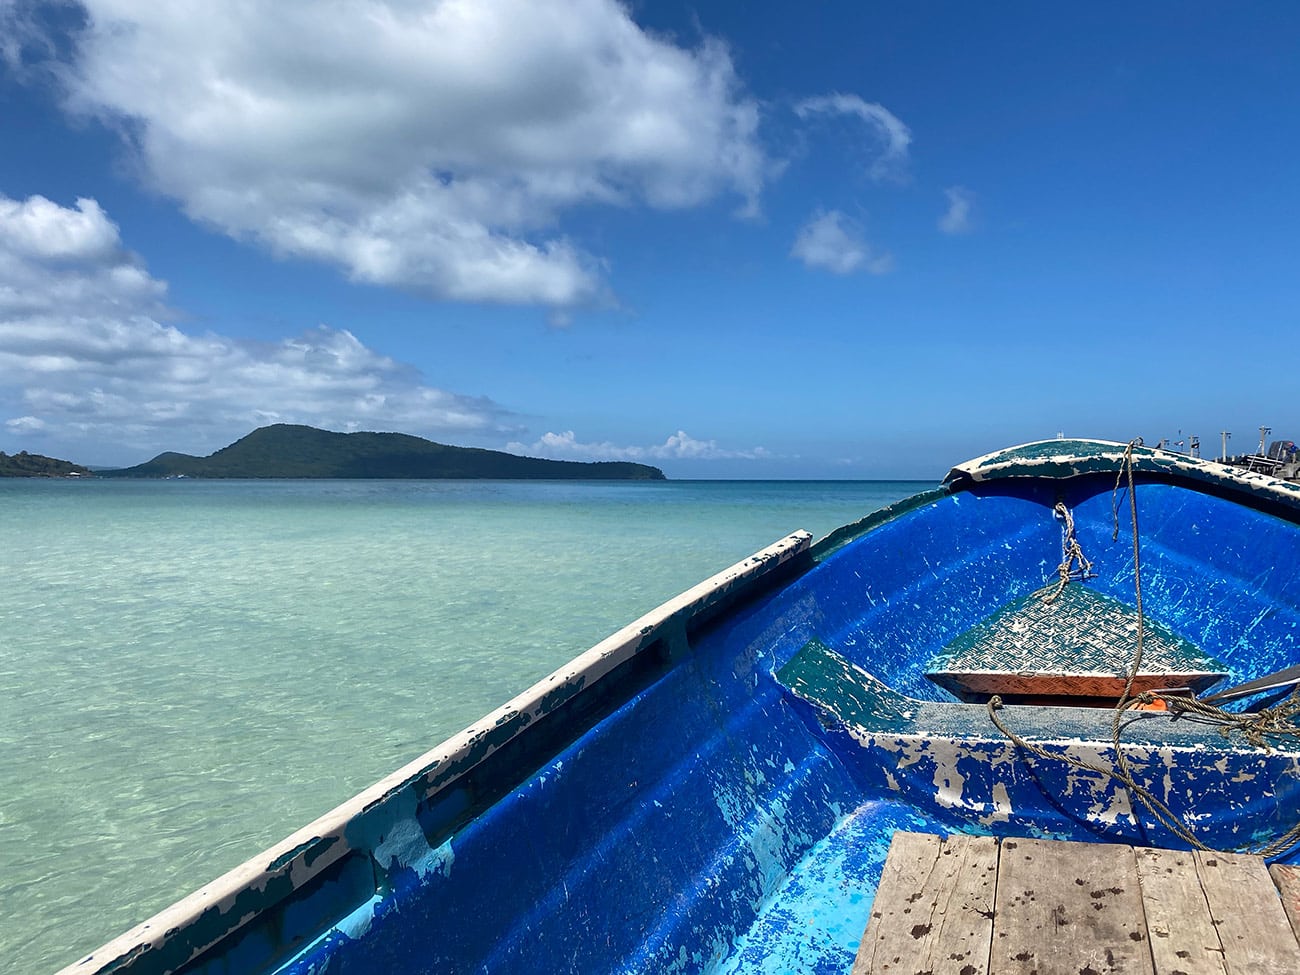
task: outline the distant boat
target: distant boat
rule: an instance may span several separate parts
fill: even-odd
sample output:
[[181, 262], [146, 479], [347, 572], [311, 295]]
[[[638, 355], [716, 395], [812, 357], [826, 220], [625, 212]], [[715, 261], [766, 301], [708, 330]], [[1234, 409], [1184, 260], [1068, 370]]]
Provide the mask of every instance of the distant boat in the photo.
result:
[[849, 972], [891, 838], [896, 830], [1042, 837], [1172, 848], [1246, 849], [1295, 861], [1300, 807], [1300, 746], [1294, 721], [1300, 661], [1300, 486], [1167, 452], [1108, 442], [1055, 440], [1008, 449], [956, 467], [939, 488], [865, 517], [816, 543], [799, 531], [677, 597], [607, 639], [482, 720], [266, 851], [65, 970], [78, 973]]

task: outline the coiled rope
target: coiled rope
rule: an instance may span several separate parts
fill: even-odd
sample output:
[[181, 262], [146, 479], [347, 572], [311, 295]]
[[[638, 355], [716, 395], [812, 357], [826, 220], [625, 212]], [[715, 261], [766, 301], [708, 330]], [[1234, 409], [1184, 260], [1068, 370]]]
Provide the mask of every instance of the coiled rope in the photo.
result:
[[[1300, 737], [1300, 729], [1293, 720], [1300, 712], [1300, 686], [1285, 701], [1254, 713], [1238, 714], [1186, 697], [1146, 692], [1133, 697], [1131, 692], [1142, 663], [1145, 630], [1142, 597], [1138, 515], [1134, 490], [1133, 449], [1143, 444], [1140, 437], [1127, 443], [1112, 495], [1113, 541], [1119, 537], [1118, 492], [1125, 479], [1131, 519], [1137, 624], [1136, 645], [1122, 693], [1112, 712], [1111, 745], [1115, 754], [1115, 765], [1108, 766], [1063, 754], [1054, 754], [1014, 733], [997, 714], [1004, 706], [1000, 695], [993, 695], [986, 704], [991, 722], [1019, 749], [1047, 761], [1056, 761], [1112, 779], [1124, 787], [1131, 797], [1137, 799], [1160, 824], [1195, 849], [1211, 850], [1149, 787], [1137, 781], [1121, 742], [1126, 713], [1160, 700], [1172, 715], [1216, 724], [1225, 740], [1236, 730], [1252, 745], [1269, 749], [1269, 736]], [[1077, 560], [1081, 578], [1093, 568], [1078, 547], [1072, 516], [1059, 501], [1054, 510], [1064, 521], [1062, 564], [1058, 568], [1058, 582], [1039, 591], [1040, 599], [1049, 604], [1057, 599], [1074, 575], [1074, 564]], [[1300, 822], [1285, 833], [1264, 844], [1241, 846], [1232, 851], [1268, 857], [1278, 856], [1300, 842]]]

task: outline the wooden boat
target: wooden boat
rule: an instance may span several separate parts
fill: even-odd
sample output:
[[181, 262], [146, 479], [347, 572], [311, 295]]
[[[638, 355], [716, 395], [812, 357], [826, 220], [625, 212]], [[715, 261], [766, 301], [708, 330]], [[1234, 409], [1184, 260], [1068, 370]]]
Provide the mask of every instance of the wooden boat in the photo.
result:
[[891, 839], [896, 831], [1042, 838], [1166, 848], [1248, 849], [1294, 860], [1300, 811], [1300, 746], [1292, 720], [1300, 643], [1300, 486], [1130, 444], [1056, 440], [1009, 449], [956, 467], [939, 488], [870, 515], [816, 543], [799, 531], [652, 611], [477, 723], [283, 841], [65, 970], [78, 973], [427, 972], [849, 972]]

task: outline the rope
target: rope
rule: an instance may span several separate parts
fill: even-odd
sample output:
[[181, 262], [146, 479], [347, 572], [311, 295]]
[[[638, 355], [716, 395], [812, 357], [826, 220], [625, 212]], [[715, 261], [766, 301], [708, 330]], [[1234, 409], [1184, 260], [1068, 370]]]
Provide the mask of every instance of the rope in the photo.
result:
[[[1185, 717], [1219, 725], [1220, 734], [1227, 740], [1236, 729], [1254, 746], [1269, 749], [1268, 736], [1300, 737], [1300, 729], [1293, 720], [1300, 712], [1300, 686], [1283, 702], [1255, 713], [1238, 714], [1204, 703], [1193, 698], [1147, 692], [1133, 697], [1132, 689], [1142, 663], [1145, 625], [1141, 585], [1140, 540], [1133, 471], [1133, 450], [1143, 442], [1138, 437], [1127, 444], [1112, 493], [1113, 541], [1119, 538], [1118, 494], [1122, 482], [1126, 482], [1131, 519], [1137, 625], [1136, 646], [1121, 695], [1112, 712], [1111, 744], [1117, 760], [1111, 767], [1061, 754], [1053, 754], [1013, 732], [997, 715], [1004, 705], [1000, 696], [994, 694], [986, 704], [991, 721], [1016, 747], [1043, 760], [1056, 761], [1115, 780], [1137, 799], [1159, 823], [1196, 850], [1211, 850], [1152, 790], [1137, 780], [1121, 743], [1124, 716], [1132, 710], [1161, 700], [1174, 718]], [[1079, 578], [1086, 578], [1092, 567], [1077, 544], [1071, 513], [1058, 501], [1053, 512], [1064, 521], [1062, 562], [1058, 569], [1058, 582], [1037, 592], [1045, 603], [1055, 602], [1073, 576], [1075, 561], [1079, 563]], [[1300, 821], [1287, 832], [1260, 846], [1243, 845], [1234, 851], [1267, 857], [1276, 856], [1300, 843]]]
[[1240, 732], [1251, 745], [1270, 750], [1269, 736], [1300, 737], [1300, 727], [1296, 726], [1294, 719], [1300, 712], [1300, 689], [1276, 705], [1253, 712], [1240, 713], [1230, 712], [1193, 698], [1171, 696], [1163, 699], [1166, 709], [1176, 716], [1218, 725], [1221, 734], [1226, 740], [1234, 730]]
[[[1123, 691], [1115, 707], [1112, 718], [1112, 742], [1120, 772], [1124, 777], [1123, 781], [1134, 784], [1128, 789], [1163, 823], [1167, 813], [1171, 818], [1173, 814], [1144, 787], [1137, 788], [1129, 765], [1128, 758], [1121, 746], [1122, 718], [1131, 694], [1133, 684], [1140, 669], [1144, 652], [1144, 638], [1145, 624], [1141, 586], [1140, 541], [1133, 472], [1132, 453], [1139, 441], [1135, 439], [1127, 443], [1112, 495], [1112, 506], [1114, 521], [1113, 540], [1117, 540], [1119, 532], [1117, 494], [1121, 476], [1126, 475], [1131, 517], [1136, 614], [1137, 618], [1136, 646]], [[1176, 832], [1190, 836], [1190, 832], [1179, 820]]]
[[[997, 712], [1004, 706], [1000, 696], [994, 695], [988, 702], [987, 707], [990, 718], [996, 727], [1017, 747], [1044, 760], [1065, 762], [1069, 766], [1092, 772], [1116, 780], [1141, 801], [1159, 822], [1191, 845], [1201, 849], [1210, 849], [1193, 835], [1167, 806], [1145, 786], [1137, 782], [1125, 760], [1119, 769], [1072, 757], [1066, 754], [1055, 755], [1038, 745], [1031, 743], [1014, 732], [998, 717]], [[1117, 708], [1115, 713], [1122, 715], [1127, 708]], [[1129, 707], [1136, 707], [1139, 701], [1129, 702]], [[1117, 756], [1123, 756], [1123, 752], [1116, 747]]]
[[1086, 579], [1092, 577], [1092, 564], [1085, 556], [1076, 538], [1074, 521], [1071, 513], [1064, 503], [1058, 501], [1053, 509], [1056, 516], [1063, 522], [1062, 539], [1062, 562], [1057, 566], [1058, 580], [1054, 585], [1047, 585], [1035, 593], [1044, 604], [1052, 604], [1058, 599], [1072, 579]]
[[[1053, 754], [1044, 748], [1021, 737], [1003, 722], [997, 713], [1004, 705], [1001, 697], [994, 694], [987, 703], [988, 714], [993, 724], [1017, 747], [1034, 756], [1049, 761], [1059, 762], [1115, 780], [1142, 803], [1158, 822], [1193, 848], [1208, 851], [1212, 849], [1195, 835], [1178, 816], [1148, 787], [1136, 779], [1117, 741], [1113, 743], [1120, 767], [1111, 767], [1063, 754]], [[1257, 846], [1244, 845], [1232, 851], [1268, 857], [1279, 855], [1300, 842], [1300, 822], [1286, 832], [1268, 843]], [[1215, 711], [1220, 710], [1190, 699], [1173, 697], [1163, 698], [1151, 692], [1145, 692], [1127, 702], [1125, 706], [1115, 710], [1119, 715], [1160, 699], [1174, 711], [1174, 701], [1201, 706], [1187, 710]], [[1300, 735], [1300, 729], [1292, 727], [1263, 733]], [[1226, 725], [1220, 730], [1226, 738], [1232, 729]], [[1224, 712], [1233, 719], [1244, 717]], [[1294, 706], [1300, 710], [1300, 700]]]

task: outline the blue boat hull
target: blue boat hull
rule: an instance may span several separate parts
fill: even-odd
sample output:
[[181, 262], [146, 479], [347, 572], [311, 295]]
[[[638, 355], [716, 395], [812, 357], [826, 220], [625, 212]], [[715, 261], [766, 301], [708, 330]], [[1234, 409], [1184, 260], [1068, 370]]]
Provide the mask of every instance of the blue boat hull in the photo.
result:
[[[1071, 513], [1078, 543], [1094, 574], [1070, 583], [1122, 608], [1136, 606], [1135, 554], [1125, 491], [1114, 491], [1122, 447], [1081, 442], [1020, 448], [957, 468], [942, 488], [866, 518], [815, 545], [797, 533], [635, 623], [461, 735], [66, 971], [107, 972], [846, 972], [851, 966], [894, 830], [1027, 835], [1176, 847], [1187, 845], [1112, 778], [1081, 770], [1071, 759], [1113, 763], [1109, 709], [1019, 704], [1000, 711], [1007, 724], [1042, 748], [1031, 756], [996, 729], [979, 700], [962, 700], [925, 675], [963, 636], [1007, 606], [1053, 583], [1063, 544], [1058, 503]], [[1300, 663], [1300, 499], [1285, 484], [1139, 450], [1134, 463], [1143, 613], [1148, 621], [1222, 665], [1223, 687]], [[1234, 849], [1281, 835], [1300, 821], [1300, 750], [1286, 739], [1267, 749], [1158, 711], [1127, 721], [1122, 744], [1135, 772], [1206, 846]]]

